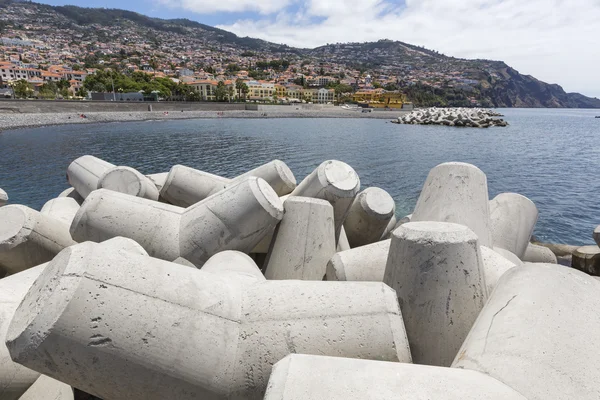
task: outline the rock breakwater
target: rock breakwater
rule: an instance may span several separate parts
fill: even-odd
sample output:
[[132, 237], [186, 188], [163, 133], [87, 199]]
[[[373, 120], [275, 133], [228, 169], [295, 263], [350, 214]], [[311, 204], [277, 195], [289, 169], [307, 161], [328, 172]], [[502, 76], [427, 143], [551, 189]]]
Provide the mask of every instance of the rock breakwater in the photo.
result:
[[439, 125], [463, 127], [488, 128], [494, 126], [506, 126], [509, 124], [502, 119], [497, 118], [503, 115], [489, 109], [475, 108], [434, 108], [420, 109], [398, 118], [392, 121], [393, 123], [404, 124]]

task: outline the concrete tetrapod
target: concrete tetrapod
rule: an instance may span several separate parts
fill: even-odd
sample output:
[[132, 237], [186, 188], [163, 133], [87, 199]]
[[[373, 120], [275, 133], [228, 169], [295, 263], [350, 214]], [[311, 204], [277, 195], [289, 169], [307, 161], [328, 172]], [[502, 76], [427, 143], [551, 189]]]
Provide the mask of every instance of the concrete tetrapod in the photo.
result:
[[0, 188], [0, 207], [1, 207], [7, 204], [8, 200], [9, 199], [7, 194], [4, 190]]
[[[411, 362], [399, 308], [393, 291], [381, 283], [349, 282], [260, 281], [250, 282], [242, 277], [235, 279], [232, 273], [207, 272], [127, 252], [105, 252], [96, 244], [88, 242], [65, 249], [48, 266], [34, 284], [19, 307], [10, 325], [6, 344], [15, 361], [94, 395], [107, 399], [262, 399], [273, 364], [292, 352], [356, 358], [374, 358], [387, 361]], [[47, 304], [41, 309], [37, 304]]]
[[490, 201], [490, 226], [492, 234], [493, 245], [510, 251], [515, 254], [518, 258], [522, 259], [524, 255], [537, 221], [538, 217], [538, 210], [534, 203], [526, 197], [516, 193], [501, 193]]
[[146, 176], [155, 186], [159, 192], [160, 192], [166, 181], [168, 176], [168, 172], [163, 172], [165, 173], [159, 173], [146, 175]]
[[523, 256], [521, 260], [525, 262], [538, 263], [546, 263], [557, 264], [557, 258], [555, 254], [549, 248], [531, 243], [529, 243]]
[[392, 217], [389, 222], [380, 238], [380, 240], [390, 239], [389, 238], [398, 221], [397, 220], [395, 215], [392, 215]]
[[379, 240], [383, 234], [395, 212], [395, 203], [393, 199], [385, 190], [375, 187], [370, 187], [359, 193], [354, 200], [350, 208], [344, 223], [344, 227], [349, 243], [352, 248], [362, 246], [373, 243]]
[[[290, 194], [296, 187], [296, 178], [288, 166], [282, 160], [274, 160], [241, 175], [229, 181], [229, 184], [234, 184], [247, 178], [252, 176], [262, 178], [271, 186], [278, 196], [284, 196]], [[214, 194], [219, 189], [214, 189], [211, 194]]]
[[41, 375], [35, 382], [18, 400], [73, 400], [74, 396], [73, 389], [68, 385], [44, 375]]
[[290, 196], [284, 203], [285, 215], [275, 230], [274, 238], [265, 262], [266, 268], [265, 275], [267, 279], [279, 279], [322, 280], [325, 275], [327, 263], [336, 251], [334, 232], [334, 225], [333, 208], [329, 202], [319, 199]]
[[99, 189], [89, 195], [76, 215], [70, 228], [71, 236], [78, 242], [91, 241], [99, 243], [118, 236], [125, 237], [135, 240], [152, 256], [172, 261], [179, 257], [179, 228], [181, 220], [182, 208], [105, 189]]
[[523, 261], [513, 253], [511, 251], [498, 247], [494, 246], [492, 249], [494, 251], [518, 266], [523, 265]]
[[593, 237], [598, 246], [600, 246], [600, 225], [595, 228], [593, 233]]
[[439, 222], [411, 222], [401, 226], [393, 232], [384, 278], [384, 283], [395, 289], [399, 300], [412, 353], [415, 363], [440, 366], [449, 366], [452, 362], [483, 306], [487, 297], [487, 291], [478, 238], [470, 229], [463, 225]]
[[223, 190], [231, 180], [222, 177], [181, 165], [174, 165], [170, 170], [164, 183], [160, 191], [160, 196], [170, 203], [182, 207], [188, 207], [208, 197], [214, 189]]
[[89, 155], [85, 155], [78, 158], [71, 163], [67, 170], [67, 178], [69, 183], [84, 200], [90, 193], [98, 188], [98, 184], [99, 180], [105, 172], [111, 168], [115, 167], [115, 165], [93, 156]]
[[0, 209], [0, 277], [4, 273], [9, 275], [49, 261], [64, 248], [74, 244], [67, 225], [57, 220], [25, 206], [19, 205], [8, 205]]
[[180, 242], [180, 255], [198, 267], [202, 266], [212, 255], [224, 250], [236, 250], [248, 253], [268, 234], [283, 217], [283, 204], [271, 186], [263, 179], [252, 176], [230, 185], [225, 189], [186, 209], [182, 215], [179, 238]]
[[291, 354], [274, 365], [264, 400], [313, 400], [317, 399], [338, 400], [362, 400], [366, 399], [389, 400], [428, 400], [433, 399], [456, 400], [527, 400], [522, 395], [494, 379], [474, 371], [401, 363], [296, 354]]
[[411, 218], [411, 222], [427, 221], [451, 222], [466, 225], [478, 236], [480, 244], [491, 248], [493, 243], [491, 235], [488, 191], [486, 175], [474, 165], [457, 162], [439, 164], [430, 171], [422, 190]]
[[288, 194], [296, 187], [296, 179], [291, 171], [284, 162], [278, 160], [274, 160], [250, 171], [233, 179], [224, 178], [219, 176], [180, 165], [176, 165], [172, 167], [164, 184], [161, 190], [161, 196], [172, 204], [184, 207], [188, 207], [214, 194], [230, 185], [238, 183], [252, 176], [264, 179], [275, 191], [280, 196]]
[[[9, 325], [17, 308], [34, 282], [49, 263], [45, 263], [0, 280], [0, 400], [17, 400], [36, 380], [40, 374], [13, 362], [4, 343]], [[139, 245], [132, 240], [123, 238], [116, 238], [99, 244], [106, 251], [118, 251], [122, 250], [141, 255], [148, 255]], [[40, 397], [39, 400], [53, 397]]]
[[170, 261], [182, 257], [199, 268], [210, 257], [220, 251], [227, 250], [237, 250], [248, 253], [283, 217], [283, 207], [279, 198], [268, 184], [260, 178], [250, 177], [225, 189], [186, 209], [149, 200], [102, 189], [95, 191], [86, 200], [75, 218], [71, 227], [71, 233], [76, 241], [81, 242], [88, 240], [99, 242], [118, 236], [127, 237], [133, 239], [146, 249], [151, 256]]
[[36, 380], [40, 375], [39, 373], [13, 362], [4, 343], [9, 324], [18, 306], [33, 283], [41, 273], [48, 263], [46, 263], [15, 274], [0, 280], [0, 393], [0, 399], [5, 400], [17, 400]]
[[592, 337], [600, 330], [600, 281], [573, 269], [551, 264], [526, 264], [521, 267], [510, 269], [501, 278], [464, 343], [454, 362], [453, 367], [479, 371], [496, 379], [513, 388], [530, 400], [554, 399], [559, 400], [594, 400], [600, 398], [600, 348]]
[[157, 201], [159, 197], [159, 192], [153, 181], [133, 168], [122, 166], [117, 166], [107, 170], [99, 179], [97, 189], [103, 188], [135, 196]]
[[57, 197], [59, 198], [52, 199], [45, 203], [40, 212], [41, 213], [64, 223], [69, 227], [80, 207], [76, 200], [70, 197]]
[[512, 262], [495, 251], [485, 246], [480, 246], [480, 250], [484, 269], [485, 280], [488, 294], [491, 294], [501, 276], [516, 265]]
[[65, 197], [74, 199], [80, 206], [82, 204], [84, 200], [77, 192], [73, 187], [69, 187], [62, 192], [57, 196], [57, 198], [61, 198]]
[[338, 241], [343, 224], [349, 210], [354, 200], [360, 189], [360, 179], [354, 170], [348, 165], [340, 161], [332, 160], [328, 160], [321, 164], [299, 184], [290, 196], [297, 196], [319, 198], [329, 201], [333, 207], [334, 211], [335, 232], [336, 242]]
[[578, 248], [573, 252], [572, 257], [571, 267], [584, 272], [588, 274], [596, 276], [600, 276], [600, 247], [596, 245], [590, 245], [584, 246]]
[[338, 252], [328, 261], [326, 272], [326, 281], [368, 281], [381, 282], [383, 281], [391, 240], [387, 239], [372, 244]]
[[349, 250], [351, 249], [344, 227], [342, 225], [340, 232], [339, 238], [337, 243], [336, 250], [339, 252]]
[[254, 281], [265, 281], [266, 279], [254, 261], [248, 255], [238, 251], [226, 250], [213, 255], [203, 266], [201, 271], [218, 274], [230, 274], [238, 278], [248, 278]]

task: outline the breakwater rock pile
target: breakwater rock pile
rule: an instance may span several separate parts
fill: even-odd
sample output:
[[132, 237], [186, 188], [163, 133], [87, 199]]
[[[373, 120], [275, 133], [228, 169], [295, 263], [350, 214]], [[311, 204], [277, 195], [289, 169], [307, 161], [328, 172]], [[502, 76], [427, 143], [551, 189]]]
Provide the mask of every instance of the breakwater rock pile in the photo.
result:
[[509, 124], [502, 119], [496, 118], [503, 115], [491, 110], [479, 108], [434, 108], [421, 109], [415, 110], [408, 114], [397, 118], [391, 122], [402, 124], [439, 125], [463, 127], [488, 128], [494, 126], [506, 126]]
[[299, 183], [285, 163], [275, 160], [236, 177], [224, 177], [180, 165], [150, 176], [88, 155], [74, 160], [66, 170], [70, 188], [47, 202], [40, 212], [16, 203], [0, 207], [0, 322], [0, 398], [4, 400], [49, 398], [62, 400], [73, 399], [73, 387], [104, 399], [266, 399], [271, 400], [358, 399], [597, 399], [600, 388], [600, 348], [589, 332], [600, 332], [600, 281], [582, 272], [558, 265], [552, 253], [528, 243], [539, 215], [535, 204], [521, 194], [503, 193], [489, 200], [486, 174], [472, 164], [442, 163], [430, 171], [413, 213], [396, 222], [394, 200], [384, 189], [372, 187], [361, 190], [360, 178], [351, 166], [337, 160], [324, 161]]

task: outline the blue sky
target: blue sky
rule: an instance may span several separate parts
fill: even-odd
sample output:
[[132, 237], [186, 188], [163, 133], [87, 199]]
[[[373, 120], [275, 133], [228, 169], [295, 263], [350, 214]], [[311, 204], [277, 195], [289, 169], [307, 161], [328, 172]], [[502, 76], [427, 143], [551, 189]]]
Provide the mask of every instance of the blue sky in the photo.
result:
[[126, 2], [114, 0], [36, 0], [45, 3], [55, 5], [75, 4], [79, 6], [123, 8], [160, 18], [186, 18], [231, 31], [241, 36], [249, 36], [300, 47], [314, 47], [328, 43], [359, 41], [372, 41], [384, 38], [425, 46], [456, 57], [502, 60], [522, 73], [531, 75], [549, 83], [559, 83], [567, 92], [577, 92], [600, 98], [600, 52], [597, 47], [600, 36], [600, 1], [596, 0], [174, 0], [130, 0]]

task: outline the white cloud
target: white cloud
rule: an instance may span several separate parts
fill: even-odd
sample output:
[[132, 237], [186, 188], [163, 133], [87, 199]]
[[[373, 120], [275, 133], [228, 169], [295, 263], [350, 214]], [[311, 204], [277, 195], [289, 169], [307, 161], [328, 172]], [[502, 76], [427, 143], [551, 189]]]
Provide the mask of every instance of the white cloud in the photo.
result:
[[290, 4], [293, 0], [153, 0], [157, 3], [172, 8], [180, 8], [189, 11], [201, 14], [209, 14], [219, 12], [232, 12], [255, 11], [264, 14], [270, 14], [282, 10]]
[[212, 1], [176, 0], [181, 6], [196, 12], [202, 12], [199, 7], [218, 8], [222, 11], [232, 11], [225, 7], [260, 11], [264, 16], [256, 20], [243, 19], [219, 27], [243, 36], [249, 36], [300, 47], [314, 47], [328, 43], [358, 41], [371, 41], [386, 38], [425, 46], [453, 56], [469, 58], [485, 58], [501, 60], [523, 73], [532, 75], [546, 82], [560, 84], [567, 90], [600, 97], [600, 81], [599, 77], [600, 53], [598, 46], [600, 35], [600, 0], [406, 0], [400, 3], [396, 0], [305, 0], [291, 8], [292, 0], [282, 1], [253, 1], [245, 0], [216, 2]]

